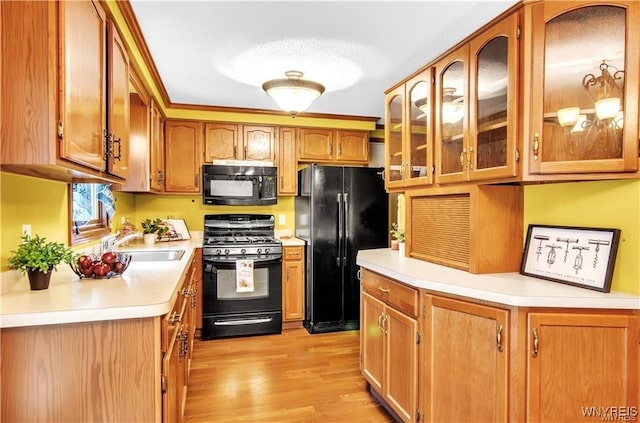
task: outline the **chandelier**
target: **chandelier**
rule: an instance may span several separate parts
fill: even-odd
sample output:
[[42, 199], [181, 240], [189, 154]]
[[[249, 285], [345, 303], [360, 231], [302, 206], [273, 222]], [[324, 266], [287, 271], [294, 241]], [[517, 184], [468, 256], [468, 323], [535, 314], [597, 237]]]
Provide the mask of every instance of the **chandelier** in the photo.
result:
[[[624, 116], [621, 107], [622, 86], [617, 83], [624, 77], [624, 71], [608, 65], [604, 59], [599, 67], [600, 75], [588, 74], [583, 77], [582, 86], [593, 103], [594, 108], [589, 110], [574, 106], [558, 109], [557, 114], [558, 123], [563, 127], [571, 127], [570, 133], [581, 132], [588, 128], [594, 127], [618, 130], [623, 128]], [[592, 121], [588, 119], [588, 113], [596, 113]], [[614, 70], [613, 75], [609, 70], [610, 68]]]
[[287, 71], [284, 75], [288, 78], [280, 79], [270, 80], [261, 85], [264, 91], [275, 100], [279, 107], [291, 114], [293, 118], [298, 113], [307, 109], [315, 99], [319, 97], [325, 90], [324, 86], [316, 82], [301, 79], [304, 73], [297, 71]]

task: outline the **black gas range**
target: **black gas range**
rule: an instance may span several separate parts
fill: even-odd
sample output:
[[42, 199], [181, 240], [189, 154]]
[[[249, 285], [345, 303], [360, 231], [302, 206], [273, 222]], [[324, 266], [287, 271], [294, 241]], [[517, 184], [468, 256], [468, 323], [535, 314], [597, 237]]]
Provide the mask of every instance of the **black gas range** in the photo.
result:
[[282, 326], [282, 268], [282, 244], [274, 235], [275, 220], [273, 215], [249, 214], [205, 214], [204, 225], [203, 254], [203, 339], [213, 339], [237, 336], [280, 333]]

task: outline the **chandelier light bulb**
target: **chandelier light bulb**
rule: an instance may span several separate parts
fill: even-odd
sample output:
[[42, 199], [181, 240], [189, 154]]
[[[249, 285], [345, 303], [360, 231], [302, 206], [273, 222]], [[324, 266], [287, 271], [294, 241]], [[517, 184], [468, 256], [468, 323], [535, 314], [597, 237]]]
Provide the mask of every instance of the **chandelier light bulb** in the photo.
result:
[[601, 99], [595, 102], [595, 109], [597, 117], [601, 120], [608, 119], [613, 119], [617, 115], [620, 110], [620, 98], [614, 97]]
[[557, 116], [559, 124], [564, 127], [569, 127], [575, 126], [578, 121], [580, 114], [580, 107], [568, 107], [566, 108], [562, 108], [557, 111]]

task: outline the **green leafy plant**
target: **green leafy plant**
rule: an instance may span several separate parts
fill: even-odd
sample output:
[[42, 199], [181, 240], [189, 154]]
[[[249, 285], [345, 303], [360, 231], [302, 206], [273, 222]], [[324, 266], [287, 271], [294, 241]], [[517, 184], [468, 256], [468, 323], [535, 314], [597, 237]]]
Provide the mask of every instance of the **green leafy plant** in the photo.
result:
[[169, 227], [159, 218], [154, 219], [146, 219], [140, 223], [143, 230], [143, 234], [157, 234], [159, 237], [165, 234], [169, 231]]
[[392, 226], [392, 230], [390, 231], [392, 238], [396, 240], [401, 243], [405, 243], [405, 233], [404, 229], [399, 227], [398, 223], [393, 223]]
[[72, 262], [74, 258], [74, 254], [72, 250], [61, 243], [53, 242], [46, 242], [46, 238], [36, 235], [32, 237], [25, 235], [21, 237], [23, 241], [16, 251], [11, 251], [12, 255], [8, 261], [10, 267], [20, 271], [25, 274], [33, 270], [38, 270], [47, 273], [59, 264], [63, 262], [68, 264]]

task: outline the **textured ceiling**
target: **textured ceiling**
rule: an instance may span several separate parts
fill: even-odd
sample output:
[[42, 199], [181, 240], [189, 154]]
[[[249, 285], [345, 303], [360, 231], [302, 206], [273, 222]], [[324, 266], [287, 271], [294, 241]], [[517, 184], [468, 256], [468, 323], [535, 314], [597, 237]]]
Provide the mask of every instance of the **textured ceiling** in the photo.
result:
[[277, 110], [275, 102], [262, 91], [261, 86], [266, 80], [284, 77], [284, 71], [301, 70], [306, 78], [325, 85], [326, 92], [310, 106], [307, 112], [384, 117], [384, 91], [428, 62], [514, 4], [517, 0], [489, 1], [196, 1], [162, 1], [130, 0], [131, 4], [156, 66], [172, 103]]

